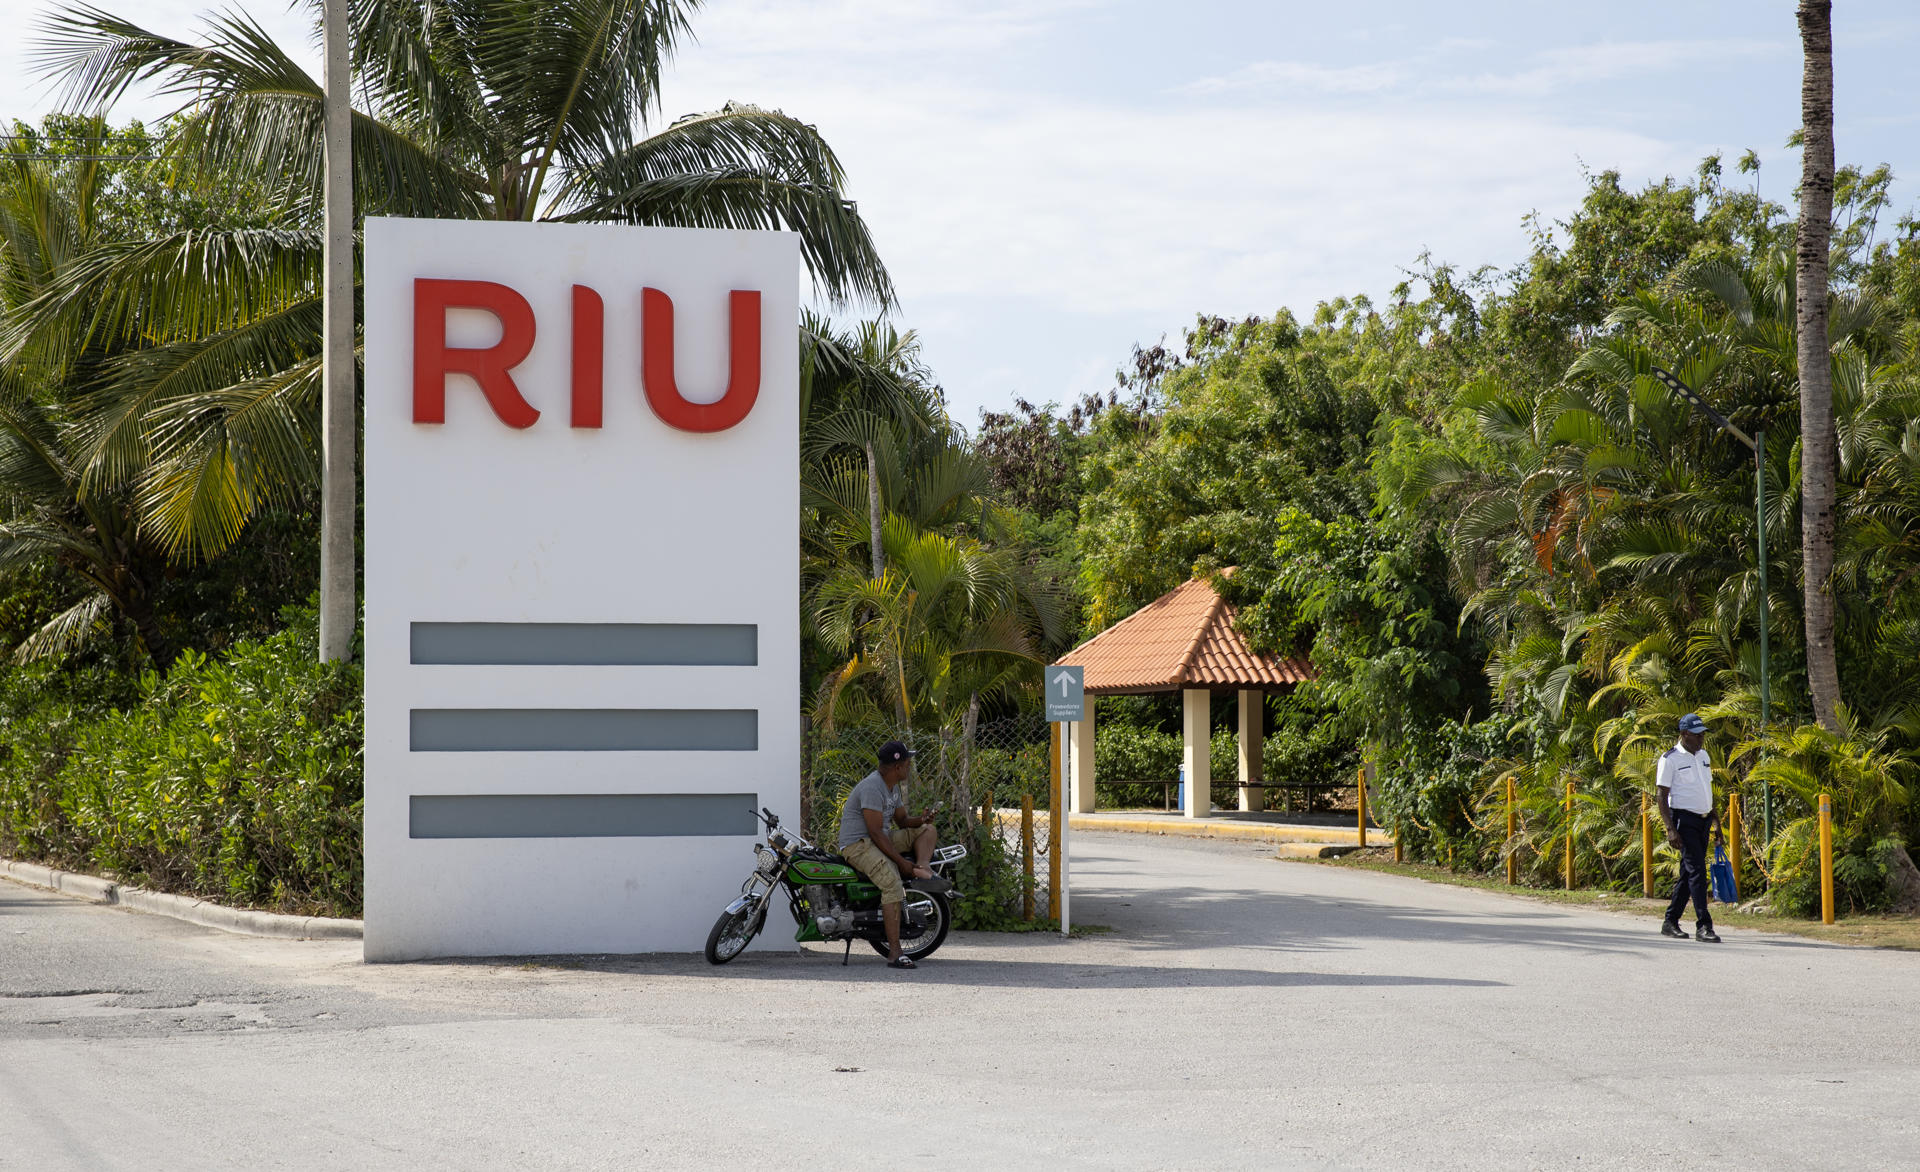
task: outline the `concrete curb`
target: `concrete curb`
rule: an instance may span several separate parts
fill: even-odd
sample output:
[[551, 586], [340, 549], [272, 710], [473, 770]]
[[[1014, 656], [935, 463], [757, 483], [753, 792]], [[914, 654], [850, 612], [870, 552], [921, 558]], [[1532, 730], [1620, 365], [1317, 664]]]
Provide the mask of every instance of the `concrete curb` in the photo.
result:
[[95, 876], [58, 870], [41, 865], [0, 858], [0, 876], [99, 903], [122, 906], [145, 913], [160, 915], [243, 935], [287, 939], [363, 939], [363, 922], [359, 920], [295, 916], [226, 907], [213, 902], [122, 885]]
[[[1358, 828], [1277, 824], [1226, 819], [1162, 820], [1069, 815], [1068, 826], [1073, 831], [1137, 833], [1182, 837], [1218, 837], [1281, 843], [1304, 843], [1358, 847]], [[1381, 828], [1369, 828], [1369, 845], [1392, 845], [1392, 835]], [[1000, 821], [1017, 825], [1021, 816], [1019, 811], [998, 810]], [[1035, 827], [1045, 827], [1047, 820], [1046, 811], [1035, 811]]]

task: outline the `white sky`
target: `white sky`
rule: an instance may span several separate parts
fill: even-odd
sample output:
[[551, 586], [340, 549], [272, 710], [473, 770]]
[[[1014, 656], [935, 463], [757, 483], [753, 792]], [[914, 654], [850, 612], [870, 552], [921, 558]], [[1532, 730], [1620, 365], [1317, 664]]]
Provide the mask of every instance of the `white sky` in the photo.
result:
[[[1759, 150], [1763, 191], [1786, 201], [1799, 161], [1782, 144], [1798, 123], [1799, 47], [1791, 0], [1611, 0], [1607, 5], [1410, 0], [1158, 4], [1129, 0], [710, 0], [663, 93], [668, 118], [735, 100], [776, 107], [817, 124], [838, 152], [902, 295], [901, 323], [916, 330], [963, 423], [1014, 399], [1065, 400], [1108, 386], [1133, 343], [1175, 338], [1198, 311], [1238, 317], [1360, 292], [1380, 297], [1426, 249], [1442, 263], [1510, 265], [1526, 254], [1525, 213], [1564, 219], [1583, 193], [1582, 169], [1619, 169], [1630, 183], [1691, 172], [1704, 153], [1738, 153]], [[1841, 161], [1894, 166], [1896, 209], [1913, 210], [1920, 6], [1905, 0], [1843, 0], [1835, 5], [1838, 151]], [[56, 104], [29, 61], [34, 22], [55, 6], [43, 0], [0, 0], [0, 117], [36, 117]], [[209, 5], [178, 0], [94, 0], [158, 32], [186, 36]], [[276, 0], [241, 4], [286, 41], [305, 43], [309, 18]], [[135, 97], [115, 113], [153, 117], [165, 107]]]

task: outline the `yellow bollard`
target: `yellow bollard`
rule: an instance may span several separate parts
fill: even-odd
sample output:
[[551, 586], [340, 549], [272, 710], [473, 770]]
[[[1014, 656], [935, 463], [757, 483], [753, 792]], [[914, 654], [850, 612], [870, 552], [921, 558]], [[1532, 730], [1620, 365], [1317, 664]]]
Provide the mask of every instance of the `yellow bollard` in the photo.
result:
[[1034, 883], [1035, 877], [1034, 854], [1034, 805], [1032, 795], [1026, 795], [1022, 801], [1021, 848], [1023, 865], [1022, 919], [1029, 922], [1034, 919]]
[[1399, 863], [1404, 861], [1403, 848], [1403, 828], [1397, 826], [1394, 838], [1394, 862]]
[[1566, 783], [1565, 817], [1565, 858], [1564, 865], [1566, 890], [1574, 889], [1575, 865], [1573, 814], [1574, 783], [1570, 781]]
[[1738, 794], [1730, 792], [1728, 796], [1728, 806], [1726, 836], [1736, 891], [1742, 887], [1741, 872], [1741, 804]]
[[1653, 848], [1651, 805], [1651, 799], [1643, 794], [1641, 821], [1643, 888], [1643, 897], [1653, 898], [1655, 894], [1652, 865], [1653, 861]]
[[1367, 848], [1367, 821], [1366, 768], [1363, 763], [1358, 773], [1357, 798], [1358, 844], [1363, 849]]
[[1832, 859], [1831, 824], [1831, 807], [1829, 795], [1821, 794], [1818, 802], [1822, 919], [1824, 924], [1831, 925], [1835, 922]]
[[981, 823], [990, 835], [997, 830], [997, 821], [994, 816], [994, 805], [991, 791], [988, 791], [983, 797], [981, 809]]
[[1511, 885], [1517, 884], [1517, 815], [1515, 803], [1515, 783], [1511, 777], [1507, 782], [1507, 882]]
[[1059, 796], [1061, 785], [1061, 727], [1059, 723], [1052, 723], [1050, 749], [1049, 820], [1049, 918], [1058, 922], [1060, 915], [1060, 849], [1062, 826], [1065, 816]]

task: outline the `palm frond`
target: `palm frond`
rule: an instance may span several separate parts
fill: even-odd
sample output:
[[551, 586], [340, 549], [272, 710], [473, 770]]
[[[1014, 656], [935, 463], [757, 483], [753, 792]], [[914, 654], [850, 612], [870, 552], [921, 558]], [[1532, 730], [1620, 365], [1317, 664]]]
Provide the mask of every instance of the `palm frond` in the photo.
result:
[[609, 158], [582, 165], [569, 175], [555, 219], [566, 221], [618, 221], [669, 226], [790, 230], [799, 235], [801, 253], [818, 289], [838, 305], [858, 297], [885, 308], [894, 302], [891, 281], [855, 205], [841, 194], [844, 183], [840, 164], [815, 128], [775, 111], [731, 103], [718, 112], [691, 116]]
[[94, 633], [113, 604], [105, 592], [93, 592], [55, 616], [26, 638], [13, 652], [13, 660], [19, 663], [62, 657], [79, 646]]

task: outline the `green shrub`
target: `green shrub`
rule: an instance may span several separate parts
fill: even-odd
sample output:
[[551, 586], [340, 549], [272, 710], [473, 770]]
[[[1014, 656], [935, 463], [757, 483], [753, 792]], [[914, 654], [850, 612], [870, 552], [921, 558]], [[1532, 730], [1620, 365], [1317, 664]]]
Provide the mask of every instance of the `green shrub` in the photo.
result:
[[137, 699], [124, 710], [89, 708], [67, 696], [32, 709], [8, 708], [13, 688], [0, 688], [7, 751], [0, 767], [0, 851], [81, 869], [107, 871], [144, 886], [280, 910], [357, 916], [361, 905], [362, 729], [359, 668], [317, 662], [314, 615], [290, 611], [291, 628], [268, 639], [239, 643], [220, 661], [185, 652], [164, 677], [152, 671], [139, 678]]
[[1483, 815], [1478, 829], [1472, 811], [1502, 756], [1511, 750], [1512, 719], [1500, 716], [1473, 724], [1445, 722], [1405, 741], [1398, 755], [1380, 764], [1370, 794], [1370, 810], [1377, 823], [1401, 834], [1405, 851], [1413, 858], [1441, 862], [1465, 869], [1482, 870], [1496, 863], [1504, 834], [1504, 821], [1496, 814]]
[[1116, 785], [1112, 782], [1156, 781], [1177, 779], [1182, 763], [1183, 749], [1181, 735], [1129, 723], [1102, 722], [1097, 725], [1095, 755], [1095, 777], [1102, 780], [1100, 797], [1102, 804], [1118, 807], [1159, 806], [1166, 800], [1165, 788], [1159, 785]]
[[1840, 711], [1841, 728], [1836, 733], [1811, 724], [1780, 730], [1735, 749], [1735, 757], [1755, 749], [1760, 757], [1748, 779], [1770, 781], [1781, 812], [1780, 828], [1768, 853], [1772, 859], [1774, 904], [1791, 914], [1820, 915], [1817, 809], [1820, 795], [1831, 797], [1836, 911], [1841, 914], [1882, 910], [1893, 901], [1891, 855], [1905, 848], [1899, 825], [1909, 797], [1905, 779], [1915, 771], [1912, 761], [1889, 749], [1889, 730], [1864, 728], [1843, 707]]

